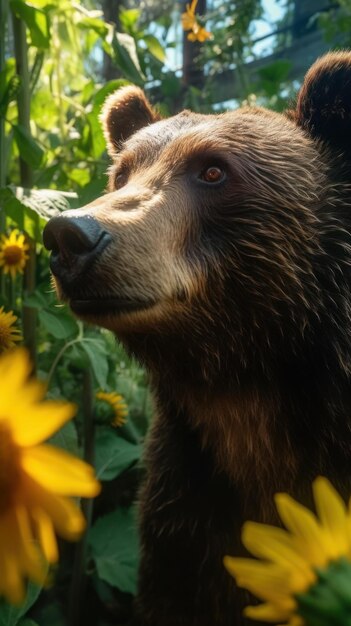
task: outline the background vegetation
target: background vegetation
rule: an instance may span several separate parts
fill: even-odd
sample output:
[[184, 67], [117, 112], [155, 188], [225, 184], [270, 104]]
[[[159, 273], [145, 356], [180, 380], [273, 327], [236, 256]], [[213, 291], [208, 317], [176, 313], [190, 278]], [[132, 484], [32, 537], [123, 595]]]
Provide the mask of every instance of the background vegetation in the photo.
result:
[[[142, 86], [166, 116], [186, 106], [199, 111], [220, 110], [226, 106], [257, 102], [281, 110], [287, 105], [299, 82], [290, 78], [290, 59], [276, 59], [253, 74], [247, 68], [265, 52], [259, 45], [262, 25], [267, 29], [267, 3], [257, 0], [198, 2], [199, 13], [206, 13], [206, 27], [213, 36], [203, 43], [189, 41], [180, 26], [185, 3], [131, 2], [105, 1], [41, 0], [0, 0], [0, 233], [8, 235], [15, 227], [25, 234], [30, 254], [23, 274], [1, 274], [0, 307], [16, 314], [38, 376], [48, 382], [48, 397], [72, 399], [80, 406], [77, 418], [54, 437], [55, 444], [79, 454], [95, 465], [98, 477], [103, 481], [102, 495], [93, 503], [82, 503], [91, 528], [80, 545], [61, 544], [61, 562], [50, 588], [42, 590], [30, 584], [26, 604], [19, 609], [0, 603], [0, 626], [74, 626], [81, 624], [99, 626], [127, 623], [136, 586], [138, 552], [134, 505], [138, 484], [143, 471], [141, 456], [142, 445], [152, 411], [146, 375], [138, 365], [130, 361], [110, 333], [86, 326], [74, 319], [65, 307], [58, 304], [50, 284], [48, 258], [41, 241], [42, 228], [49, 217], [57, 212], [83, 205], [103, 193], [106, 183], [107, 158], [98, 116], [106, 95], [128, 82]], [[351, 0], [339, 0], [331, 9], [313, 12], [305, 28], [321, 28], [332, 47], [350, 45]], [[267, 42], [271, 53], [289, 44], [294, 2], [280, 2], [281, 21], [268, 27], [277, 34]], [[128, 408], [127, 422], [117, 428], [112, 426], [117, 410], [95, 398], [98, 391], [121, 393]], [[228, 103], [216, 101], [216, 78], [219, 72], [235, 72], [235, 88]]]

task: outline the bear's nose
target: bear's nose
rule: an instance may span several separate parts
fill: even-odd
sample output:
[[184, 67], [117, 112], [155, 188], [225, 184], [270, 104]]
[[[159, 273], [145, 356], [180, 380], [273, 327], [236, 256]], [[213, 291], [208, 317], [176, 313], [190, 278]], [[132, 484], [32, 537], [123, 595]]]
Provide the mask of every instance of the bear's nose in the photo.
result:
[[50, 265], [52, 271], [54, 275], [67, 284], [76, 281], [91, 265], [100, 255], [102, 251], [112, 238], [106, 231], [102, 229], [98, 221], [90, 216], [75, 216], [64, 214], [50, 219], [43, 231], [43, 242], [45, 247], [51, 252]]

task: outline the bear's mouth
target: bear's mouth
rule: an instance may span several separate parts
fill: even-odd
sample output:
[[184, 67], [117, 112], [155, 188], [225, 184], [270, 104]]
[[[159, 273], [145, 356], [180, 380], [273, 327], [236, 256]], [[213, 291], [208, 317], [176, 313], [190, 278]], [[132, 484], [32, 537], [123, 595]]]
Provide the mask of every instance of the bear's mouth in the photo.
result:
[[76, 315], [81, 316], [87, 315], [102, 316], [114, 314], [115, 315], [120, 315], [124, 313], [130, 313], [149, 308], [155, 304], [152, 300], [134, 300], [111, 297], [101, 298], [71, 298], [69, 302], [69, 306]]

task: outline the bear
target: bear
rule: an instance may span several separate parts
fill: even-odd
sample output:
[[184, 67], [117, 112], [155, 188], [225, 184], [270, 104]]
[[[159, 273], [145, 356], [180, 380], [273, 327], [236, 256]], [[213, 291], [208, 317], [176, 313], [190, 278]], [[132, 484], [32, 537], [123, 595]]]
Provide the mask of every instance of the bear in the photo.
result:
[[272, 495], [279, 491], [288, 492], [305, 505], [312, 506], [311, 484], [317, 475], [326, 475], [345, 498], [351, 494], [351, 140], [351, 53], [343, 50], [319, 58], [306, 74], [294, 107], [282, 114], [257, 107], [245, 107], [219, 114], [202, 114], [185, 111], [163, 120], [138, 87], [127, 85], [108, 97], [102, 110], [102, 123], [112, 163], [107, 194], [82, 208], [68, 211], [50, 220], [44, 229], [44, 244], [51, 253], [50, 263], [58, 295], [80, 319], [109, 329], [148, 370], [155, 398], [155, 412], [145, 452], [146, 475], [140, 494], [141, 564], [133, 624], [147, 626], [240, 626], [247, 623], [241, 614], [249, 595], [237, 588], [223, 566], [223, 556], [242, 553], [240, 533], [244, 520], [278, 523]]

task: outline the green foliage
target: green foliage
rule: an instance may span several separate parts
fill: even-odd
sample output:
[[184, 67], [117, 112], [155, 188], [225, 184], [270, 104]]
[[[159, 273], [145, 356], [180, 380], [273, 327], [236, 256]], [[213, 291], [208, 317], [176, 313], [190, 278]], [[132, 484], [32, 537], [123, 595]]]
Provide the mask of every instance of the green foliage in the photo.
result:
[[40, 587], [32, 583], [28, 583], [27, 594], [24, 603], [20, 606], [14, 606], [7, 603], [0, 599], [0, 626], [34, 626], [30, 624], [31, 620], [22, 619], [37, 600], [41, 591]]
[[138, 562], [138, 537], [136, 527], [135, 510], [120, 508], [97, 521], [90, 530], [88, 539], [91, 552], [99, 577], [104, 581], [126, 593], [135, 594]]
[[[76, 455], [86, 456], [93, 444], [96, 471], [103, 484], [101, 501], [97, 501], [96, 519], [89, 535], [89, 548], [95, 567], [89, 570], [89, 577], [98, 590], [100, 602], [106, 602], [117, 592], [130, 594], [135, 592], [138, 549], [134, 518], [131, 507], [136, 495], [137, 477], [140, 473], [141, 442], [147, 429], [150, 412], [149, 397], [144, 372], [129, 359], [107, 331], [86, 327], [75, 319], [66, 307], [59, 305], [50, 283], [49, 258], [42, 245], [42, 232], [47, 220], [61, 212], [89, 202], [103, 193], [106, 186], [106, 168], [105, 143], [99, 119], [102, 104], [109, 94], [131, 81], [143, 87], [154, 63], [160, 73], [165, 57], [164, 48], [155, 36], [138, 26], [139, 11], [122, 11], [121, 18], [124, 32], [117, 32], [113, 25], [104, 22], [99, 11], [87, 9], [78, 2], [55, 0], [10, 0], [10, 11], [25, 24], [28, 47], [29, 84], [24, 84], [22, 75], [17, 74], [11, 39], [7, 40], [7, 57], [0, 75], [0, 116], [5, 124], [5, 135], [0, 135], [0, 146], [5, 158], [0, 165], [10, 185], [0, 188], [0, 230], [7, 233], [16, 228], [25, 233], [35, 253], [28, 263], [27, 271], [33, 275], [32, 283], [2, 275], [0, 279], [0, 305], [15, 312], [24, 328], [30, 326], [36, 337], [37, 364], [38, 376], [47, 382], [48, 397], [69, 399], [78, 405], [77, 418], [66, 425], [50, 439], [50, 443]], [[76, 568], [75, 578], [83, 576], [87, 565], [83, 549], [80, 562], [62, 542], [61, 566], [55, 576], [58, 586], [44, 591], [30, 583], [26, 602], [19, 608], [0, 602], [0, 626], [63, 626], [65, 620], [59, 585], [65, 586], [64, 598], [75, 593], [72, 583], [72, 567]], [[127, 394], [128, 421], [122, 428], [116, 428], [95, 418], [94, 400], [96, 391], [102, 390]], [[121, 77], [105, 82], [96, 60], [103, 49], [111, 57]], [[24, 188], [19, 158], [26, 164], [34, 179], [34, 189]], [[118, 481], [128, 486], [121, 491], [122, 508], [109, 493], [108, 487]], [[24, 125], [18, 111], [23, 107], [23, 95], [30, 100], [30, 124]], [[92, 385], [86, 398], [84, 375], [91, 372]]]
[[338, 0], [335, 7], [334, 4], [328, 12], [321, 13], [317, 16], [319, 24], [324, 31], [326, 40], [335, 48], [343, 49], [351, 47], [351, 0]]
[[97, 434], [95, 442], [95, 464], [97, 476], [100, 480], [112, 480], [119, 476], [129, 468], [139, 461], [141, 454], [141, 446], [135, 443], [131, 443], [127, 440], [123, 438], [110, 428], [101, 427]]
[[[167, 50], [174, 48], [180, 29], [180, 16], [154, 3], [152, 10], [157, 19], [151, 23], [141, 12], [138, 4], [119, 13], [120, 33], [115, 25], [104, 22], [101, 11], [92, 8], [97, 3], [67, 0], [10, 0], [10, 11], [25, 26], [29, 77], [27, 83], [17, 71], [12, 37], [6, 37], [6, 54], [0, 64], [0, 118], [5, 131], [0, 130], [0, 179], [8, 183], [0, 189], [0, 233], [8, 232], [14, 227], [25, 233], [33, 251], [23, 279], [0, 275], [0, 305], [18, 315], [20, 325], [35, 336], [38, 377], [47, 382], [49, 398], [65, 398], [78, 404], [77, 417], [52, 437], [49, 442], [93, 462], [104, 487], [90, 515], [87, 503], [82, 504], [94, 522], [88, 533], [88, 557], [75, 558], [73, 548], [62, 542], [60, 567], [53, 575], [55, 583], [50, 590], [41, 590], [30, 584], [26, 604], [17, 608], [0, 603], [0, 626], [61, 626], [65, 624], [66, 599], [76, 594], [72, 579], [87, 576], [88, 584], [95, 589], [100, 615], [118, 599], [119, 603], [128, 603], [125, 597], [135, 593], [138, 546], [133, 504], [142, 472], [141, 450], [152, 412], [145, 372], [126, 355], [109, 332], [86, 326], [76, 320], [65, 306], [58, 304], [50, 280], [48, 256], [42, 245], [42, 229], [49, 218], [63, 211], [89, 203], [104, 192], [107, 184], [105, 143], [99, 119], [102, 104], [108, 95], [131, 82], [158, 94], [158, 108], [165, 114], [188, 105], [193, 109], [211, 111], [212, 79], [217, 71], [237, 67], [240, 78], [243, 98], [281, 109], [285, 106], [289, 87], [289, 62], [282, 60], [260, 71], [255, 86], [248, 82], [243, 65], [252, 53], [252, 23], [262, 15], [261, 0], [214, 2], [206, 24], [214, 39], [192, 49], [194, 66], [206, 70], [203, 84], [185, 87], [179, 72], [167, 66]], [[94, 403], [97, 390], [121, 393], [128, 407], [127, 423], [120, 428], [113, 428], [96, 414]], [[335, 25], [346, 37], [350, 31], [350, 0], [340, 0], [345, 18], [342, 28], [335, 16]], [[102, 75], [102, 54], [112, 61], [117, 76], [107, 82]], [[24, 95], [30, 103], [30, 120], [24, 125], [21, 115]], [[23, 180], [23, 164], [31, 174], [33, 186]], [[96, 626], [106, 625], [108, 618], [96, 618]], [[88, 613], [92, 600], [87, 594], [84, 600]], [[85, 388], [88, 373], [92, 386]]]

